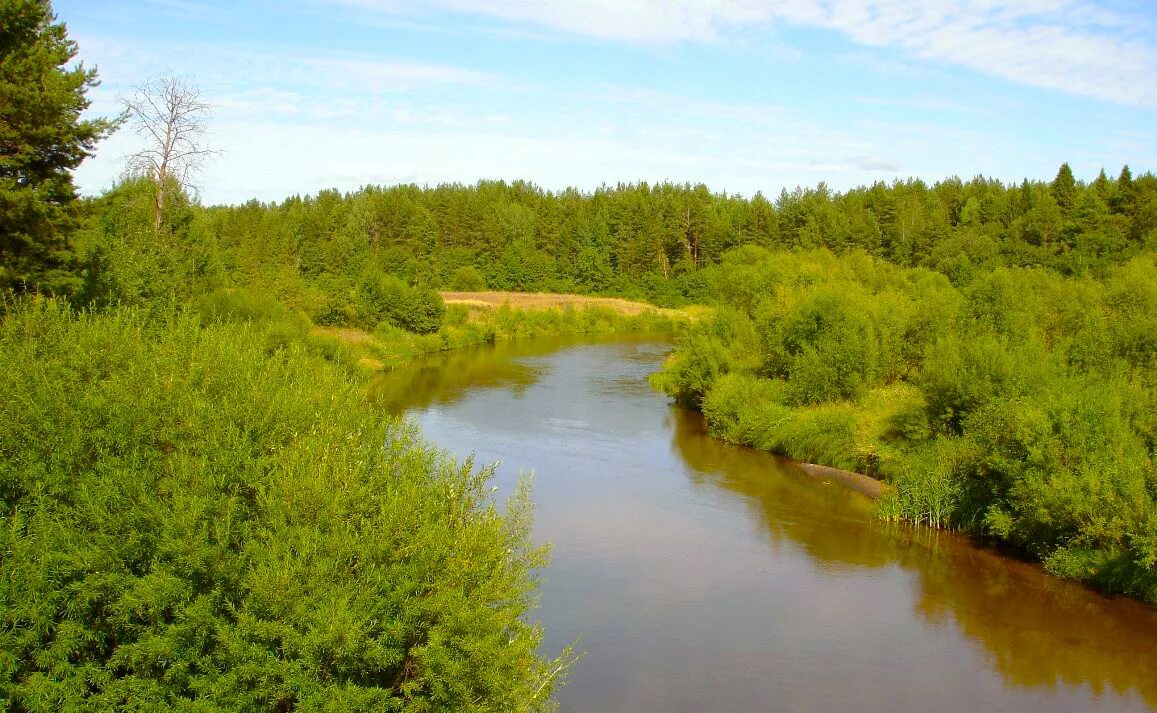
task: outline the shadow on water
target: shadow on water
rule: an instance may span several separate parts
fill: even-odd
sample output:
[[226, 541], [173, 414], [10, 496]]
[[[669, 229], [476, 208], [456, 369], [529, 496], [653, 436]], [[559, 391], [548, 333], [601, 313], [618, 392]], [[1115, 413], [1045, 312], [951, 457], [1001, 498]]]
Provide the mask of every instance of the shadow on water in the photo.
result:
[[[1134, 690], [1150, 707], [1157, 708], [1157, 609], [1129, 600], [1101, 596], [1080, 585], [1048, 576], [1038, 566], [1005, 558], [954, 533], [883, 523], [866, 518], [872, 504], [857, 492], [816, 479], [786, 460], [707, 437], [701, 415], [671, 406], [672, 445], [690, 467], [696, 486], [724, 489], [741, 497], [772, 541], [790, 541], [818, 561], [871, 568], [895, 565], [917, 574], [916, 615], [934, 625], [955, 625], [968, 639], [981, 644], [984, 656], [1009, 684], [1027, 688], [1055, 689], [1059, 683], [1088, 686], [1097, 696], [1111, 690], [1120, 696]], [[823, 510], [825, 527], [816, 528], [813, 520], [798, 514]]]

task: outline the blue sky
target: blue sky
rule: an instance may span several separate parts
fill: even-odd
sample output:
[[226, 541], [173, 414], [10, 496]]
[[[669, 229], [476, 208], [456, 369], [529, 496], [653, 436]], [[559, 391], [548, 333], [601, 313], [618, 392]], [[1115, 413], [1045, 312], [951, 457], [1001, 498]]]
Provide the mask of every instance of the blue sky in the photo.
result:
[[[97, 68], [103, 84], [92, 92], [94, 113], [112, 114], [137, 83], [166, 70], [195, 81], [215, 110], [209, 121], [210, 143], [222, 152], [195, 180], [205, 203], [275, 200], [328, 188], [353, 190], [364, 184], [474, 182], [482, 178], [527, 179], [549, 189], [640, 181], [703, 182], [715, 191], [775, 196], [782, 189], [825, 181], [836, 189], [912, 176], [933, 180], [952, 175], [1050, 179], [1064, 160], [1086, 181], [1103, 166], [1114, 176], [1125, 162], [1137, 173], [1157, 169], [1157, 3], [1144, 0], [641, 0], [55, 0], [54, 8], [80, 46], [80, 59]], [[116, 181], [139, 139], [122, 129], [76, 172], [83, 193], [98, 193]]]

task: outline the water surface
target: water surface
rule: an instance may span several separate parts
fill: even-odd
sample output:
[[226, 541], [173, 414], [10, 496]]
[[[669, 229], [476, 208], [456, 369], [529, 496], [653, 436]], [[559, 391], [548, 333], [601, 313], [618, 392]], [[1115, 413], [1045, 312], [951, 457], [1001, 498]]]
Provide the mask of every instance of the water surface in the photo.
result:
[[883, 523], [871, 517], [871, 503], [858, 493], [808, 475], [790, 462], [707, 438], [696, 415], [674, 407], [645, 383], [671, 347], [659, 339], [619, 339], [606, 341], [540, 340], [445, 355], [386, 376], [374, 389], [386, 406], [407, 411], [430, 440], [462, 457], [475, 453], [479, 463], [502, 461], [497, 484], [509, 493], [520, 471], [534, 471], [535, 540], [554, 543], [536, 615], [546, 628], [551, 653], [576, 640], [586, 653], [558, 696], [563, 713], [749, 711], [968, 711], [1157, 711], [1157, 610], [1130, 601], [1105, 597], [971, 545], [958, 536]]

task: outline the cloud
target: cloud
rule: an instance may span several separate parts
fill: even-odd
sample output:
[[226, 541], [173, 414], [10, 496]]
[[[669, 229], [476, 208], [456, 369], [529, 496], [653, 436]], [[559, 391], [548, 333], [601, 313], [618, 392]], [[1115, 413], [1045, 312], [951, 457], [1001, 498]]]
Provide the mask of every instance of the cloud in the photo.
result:
[[685, 97], [659, 91], [634, 87], [607, 86], [602, 91], [593, 93], [590, 98], [596, 101], [604, 101], [638, 108], [647, 111], [649, 116], [696, 116], [717, 121], [722, 120], [755, 124], [766, 124], [773, 123], [783, 118], [787, 112], [786, 108], [775, 104], [727, 101], [716, 101]]
[[484, 93], [499, 87], [510, 89], [514, 86], [497, 76], [469, 68], [401, 57], [376, 57], [369, 55], [248, 46], [213, 42], [128, 42], [81, 36], [82, 57], [90, 66], [98, 64], [102, 83], [90, 93], [93, 115], [111, 115], [120, 112], [119, 98], [131, 93], [137, 83], [171, 69], [173, 56], [186, 59], [178, 72], [200, 87], [214, 108], [215, 119], [234, 120], [257, 118], [287, 122], [370, 122], [388, 119], [401, 123], [423, 122], [433, 126], [464, 125], [464, 119], [438, 105], [462, 95]]
[[288, 72], [299, 82], [338, 82], [343, 86], [354, 87], [362, 91], [404, 90], [426, 87], [435, 84], [448, 84], [481, 86], [495, 83], [495, 78], [483, 72], [447, 65], [413, 61], [390, 61], [346, 58], [327, 56], [289, 56], [279, 55], [262, 58], [277, 64], [289, 60]]
[[[665, 93], [612, 87], [571, 97], [573, 104], [558, 105], [535, 116], [520, 112], [518, 119], [467, 112], [452, 104], [432, 104], [424, 98], [384, 104], [375, 121], [354, 123], [297, 107], [309, 106], [292, 92], [260, 89], [237, 97], [240, 106], [224, 105], [212, 125], [214, 146], [224, 152], [204, 173], [205, 201], [279, 200], [287, 195], [333, 187], [348, 191], [370, 182], [472, 183], [481, 178], [526, 179], [555, 190], [575, 186], [586, 189], [627, 180], [707, 182], [715, 191], [776, 194], [780, 188], [826, 181], [835, 188], [848, 188], [909, 169], [925, 175], [973, 168], [983, 146], [1004, 154], [999, 144], [959, 131], [948, 133], [922, 126], [882, 127], [867, 124], [845, 127], [820, 123], [773, 105], [696, 101]], [[120, 157], [132, 150], [132, 136], [121, 132], [78, 171], [78, 181], [87, 194], [102, 189], [119, 171]], [[282, 121], [278, 111], [290, 112], [289, 121]], [[609, 124], [598, 122], [609, 115], [617, 118]], [[933, 169], [924, 157], [936, 157]], [[720, 127], [719, 116], [731, 117]]]
[[723, 41], [743, 31], [782, 25], [833, 30], [864, 46], [896, 49], [912, 58], [955, 65], [1020, 83], [1132, 105], [1157, 106], [1157, 55], [1151, 22], [1091, 5], [1085, 0], [566, 0], [558, 3], [541, 0], [422, 0], [402, 6], [395, 0], [330, 0], [338, 3], [395, 14], [435, 10], [458, 12], [547, 28], [555, 31], [613, 41], [655, 43]]
[[423, 0], [403, 5], [396, 0], [337, 0], [343, 4], [396, 14], [413, 14], [423, 7], [455, 11], [538, 25], [555, 30], [613, 40], [664, 42], [684, 40], [711, 40], [719, 37], [722, 29], [767, 19], [772, 15], [758, 3], [744, 0], [579, 0], [572, 2], [550, 2], [538, 0]]
[[174, 57], [185, 59], [181, 73], [192, 76], [200, 83], [226, 88], [233, 85], [271, 85], [356, 90], [360, 95], [369, 92], [408, 91], [448, 85], [490, 87], [499, 83], [499, 78], [487, 73], [465, 67], [411, 59], [336, 52], [309, 52], [273, 46], [255, 47], [237, 44], [200, 41], [194, 42], [119, 41], [80, 35], [81, 58], [91, 65], [96, 58], [102, 79], [112, 78], [116, 91], [124, 91], [127, 81], [136, 82], [160, 71], [171, 69]]
[[1125, 28], [1125, 19], [1067, 0], [967, 0], [960, 2], [933, 0], [917, 4], [892, 0], [841, 0], [814, 14], [802, 14], [799, 21], [838, 30], [862, 45], [901, 48], [916, 57], [957, 65], [1022, 83], [1129, 104], [1157, 106], [1157, 50], [1140, 36], [1130, 37]]
[[[601, 75], [576, 83], [537, 80], [517, 72], [483, 71], [427, 53], [428, 57], [375, 54], [375, 47], [328, 49], [298, 45], [112, 39], [81, 35], [79, 44], [86, 63], [99, 65], [104, 84], [94, 91], [96, 112], [114, 113], [116, 95], [179, 60], [178, 73], [195, 79], [217, 110], [210, 123], [212, 145], [224, 153], [203, 175], [204, 200], [236, 202], [256, 196], [267, 201], [330, 186], [348, 190], [369, 182], [472, 183], [482, 177], [531, 180], [548, 188], [585, 187], [628, 180], [706, 182], [715, 190], [775, 194], [781, 188], [826, 181], [835, 188], [851, 187], [904, 171], [930, 180], [947, 175], [985, 173], [1009, 179], [1054, 174], [1061, 157], [1048, 144], [1047, 132], [1026, 136], [1000, 122], [959, 120], [933, 124], [958, 113], [952, 101], [982, 105], [933, 76], [937, 97], [846, 96], [836, 110], [813, 111], [762, 92], [712, 92], [711, 98], [682, 94], [683, 86], [600, 84]], [[78, 183], [87, 194], [106, 188], [123, 167], [123, 156], [136, 149], [132, 132], [119, 132], [76, 172]], [[1153, 154], [1142, 136], [1120, 136], [1132, 165]], [[1087, 140], [1112, 165], [1124, 149], [1095, 143]], [[716, 22], [703, 37], [725, 40], [735, 28]], [[985, 118], [1000, 115], [1000, 105], [992, 102], [978, 109]], [[1105, 122], [1124, 130], [1141, 122]], [[752, 36], [751, 26], [738, 32], [740, 43]], [[1111, 27], [1112, 17], [1097, 17], [1098, 27]], [[887, 111], [919, 105], [926, 112]], [[804, 21], [786, 18], [781, 3], [779, 24]], [[530, 27], [563, 39], [554, 28]], [[506, 22], [487, 15], [484, 26]], [[451, 33], [463, 29], [440, 18]], [[476, 0], [434, 0], [462, 5]], [[1045, 128], [1058, 123], [1045, 116]], [[572, 0], [583, 7], [594, 0]]]

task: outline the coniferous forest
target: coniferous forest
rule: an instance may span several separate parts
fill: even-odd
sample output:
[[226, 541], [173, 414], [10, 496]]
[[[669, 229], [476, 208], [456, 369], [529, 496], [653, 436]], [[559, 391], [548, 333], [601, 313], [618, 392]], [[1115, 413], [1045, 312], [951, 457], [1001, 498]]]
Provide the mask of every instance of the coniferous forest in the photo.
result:
[[[111, 709], [484, 711], [545, 709], [572, 656], [544, 657], [531, 606], [545, 551], [530, 544], [530, 500], [523, 489], [502, 509], [489, 499], [490, 470], [452, 461], [366, 400], [364, 371], [391, 367], [417, 354], [526, 334], [641, 328], [662, 320], [589, 312], [479, 317], [444, 305], [437, 290], [559, 292], [628, 297], [667, 307], [706, 305], [707, 315], [681, 326], [677, 349], [653, 382], [687, 407], [702, 410], [714, 436], [798, 459], [866, 473], [890, 484], [877, 507], [883, 517], [967, 531], [1104, 590], [1157, 603], [1157, 176], [1122, 169], [1079, 178], [1064, 164], [1052, 180], [1008, 184], [982, 177], [884, 182], [842, 192], [819, 186], [748, 197], [712, 193], [705, 185], [631, 184], [554, 192], [526, 183], [379, 187], [225, 206], [205, 206], [174, 179], [137, 172], [98, 197], [78, 198], [70, 174], [120, 122], [82, 117], [96, 72], [72, 66], [77, 49], [45, 0], [0, 0], [0, 553], [0, 697], [11, 710]], [[334, 336], [334, 328], [364, 331], [385, 345], [367, 362]]]

